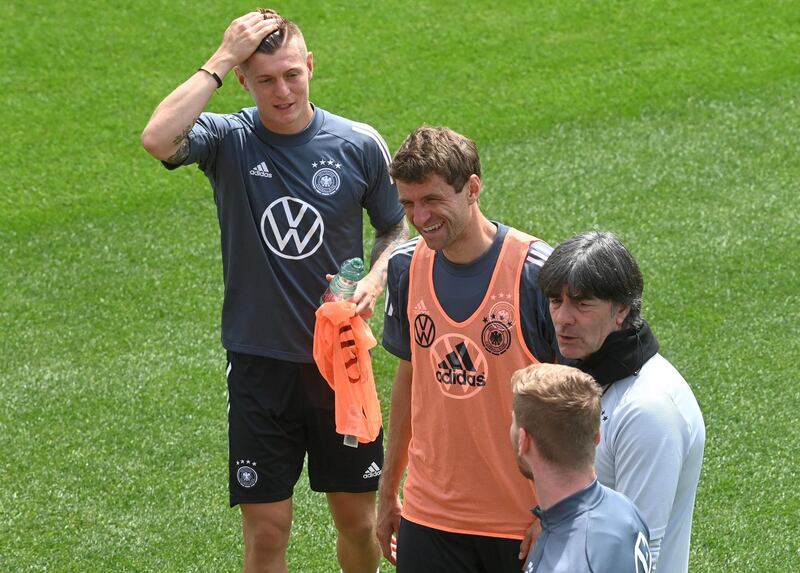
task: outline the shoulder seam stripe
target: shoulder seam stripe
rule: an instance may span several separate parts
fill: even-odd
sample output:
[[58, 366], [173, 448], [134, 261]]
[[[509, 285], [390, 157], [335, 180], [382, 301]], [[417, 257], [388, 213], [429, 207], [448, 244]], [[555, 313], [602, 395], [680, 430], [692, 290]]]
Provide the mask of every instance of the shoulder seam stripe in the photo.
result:
[[395, 248], [393, 252], [395, 252], [406, 249], [410, 248], [414, 248], [418, 242], [421, 236], [417, 236], [410, 239], [399, 245]]
[[390, 254], [390, 259], [396, 255], [400, 255], [407, 254], [411, 255], [415, 249], [419, 236], [410, 241], [399, 246]]
[[542, 241], [537, 241], [532, 243], [529, 247], [529, 253], [537, 253], [548, 257], [551, 252], [552, 254], [553, 248], [549, 245]]
[[353, 131], [366, 135], [372, 139], [377, 143], [386, 163], [387, 167], [391, 164], [391, 159], [387, 144], [376, 130], [367, 124], [359, 123], [354, 123], [352, 127]]
[[531, 257], [527, 257], [526, 261], [537, 266], [542, 267], [545, 261], [546, 260]]
[[414, 249], [408, 249], [400, 250], [396, 250], [390, 255], [389, 260], [390, 260], [396, 256], [406, 255], [411, 256], [413, 255]]

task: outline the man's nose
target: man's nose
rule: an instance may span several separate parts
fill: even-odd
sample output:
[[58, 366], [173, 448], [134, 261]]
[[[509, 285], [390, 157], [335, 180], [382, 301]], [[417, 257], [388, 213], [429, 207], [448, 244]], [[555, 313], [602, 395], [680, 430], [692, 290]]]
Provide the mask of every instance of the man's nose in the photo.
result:
[[570, 305], [562, 303], [560, 307], [552, 312], [551, 313], [553, 320], [556, 325], [567, 325], [574, 324], [575, 320], [574, 319], [575, 315]]
[[279, 78], [276, 84], [276, 93], [281, 96], [287, 96], [290, 92], [289, 87], [287, 82]]
[[420, 207], [415, 207], [414, 209], [412, 221], [415, 227], [420, 228], [424, 226], [428, 221], [429, 217], [429, 213], [427, 209]]

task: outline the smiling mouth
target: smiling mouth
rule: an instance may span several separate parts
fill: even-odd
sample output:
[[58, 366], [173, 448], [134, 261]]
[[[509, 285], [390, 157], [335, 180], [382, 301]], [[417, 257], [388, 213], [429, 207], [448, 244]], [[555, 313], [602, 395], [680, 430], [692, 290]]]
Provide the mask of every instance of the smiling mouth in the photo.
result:
[[443, 223], [439, 223], [439, 224], [427, 226], [428, 227], [423, 227], [422, 230], [425, 233], [430, 233], [434, 232], [443, 226]]

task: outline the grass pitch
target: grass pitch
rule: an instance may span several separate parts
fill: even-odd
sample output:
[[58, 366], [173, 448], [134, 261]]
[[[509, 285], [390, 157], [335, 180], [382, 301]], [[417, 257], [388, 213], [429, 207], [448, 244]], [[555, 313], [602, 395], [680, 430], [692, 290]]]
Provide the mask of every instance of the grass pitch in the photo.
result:
[[[706, 417], [708, 441], [694, 522], [691, 571], [780, 571], [800, 561], [800, 497], [797, 493], [797, 421], [800, 305], [797, 238], [800, 125], [800, 7], [792, 1], [499, 2], [299, 2], [275, 7], [301, 24], [316, 59], [311, 99], [329, 110], [376, 126], [395, 150], [408, 132], [423, 122], [450, 126], [476, 139], [484, 165], [483, 209], [490, 216], [556, 243], [576, 232], [594, 228], [616, 231], [636, 255], [646, 276], [645, 310], [665, 354], [691, 383]], [[4, 193], [0, 194], [0, 327], [2, 407], [0, 425], [0, 571], [232, 571], [240, 568], [239, 512], [227, 509], [224, 357], [217, 334], [222, 288], [215, 212], [208, 183], [196, 168], [167, 173], [139, 147], [138, 136], [157, 102], [213, 53], [229, 21], [256, 6], [240, 2], [191, 3], [144, 1], [133, 4], [47, 0], [32, 7], [17, 1], [0, 6], [0, 49], [7, 63], [0, 84]], [[292, 571], [335, 572], [334, 535], [322, 496], [310, 492], [304, 480], [297, 488], [295, 521], [289, 556]], [[209, 108], [229, 112], [251, 104], [230, 75]], [[386, 409], [394, 360], [379, 349], [374, 366]]]

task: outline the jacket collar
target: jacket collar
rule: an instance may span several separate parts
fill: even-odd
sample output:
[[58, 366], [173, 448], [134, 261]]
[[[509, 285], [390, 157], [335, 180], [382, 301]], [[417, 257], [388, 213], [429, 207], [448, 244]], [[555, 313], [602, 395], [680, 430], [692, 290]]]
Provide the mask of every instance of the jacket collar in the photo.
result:
[[591, 375], [604, 388], [616, 381], [637, 374], [643, 365], [658, 352], [659, 345], [648, 324], [643, 320], [641, 327], [613, 332], [608, 336], [598, 351], [583, 360], [575, 361], [574, 366], [579, 369]]
[[540, 506], [537, 506], [531, 510], [535, 516], [539, 518], [544, 529], [551, 529], [558, 526], [562, 522], [567, 519], [573, 519], [577, 516], [596, 507], [603, 499], [604, 493], [596, 477], [588, 486], [583, 489], [578, 491], [558, 502], [546, 510], [542, 510]]

